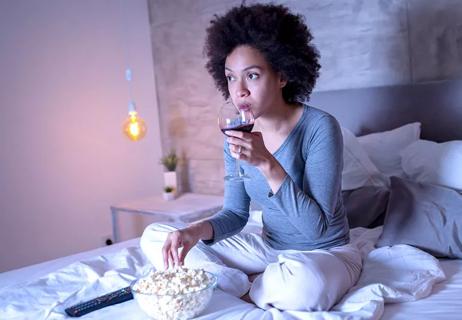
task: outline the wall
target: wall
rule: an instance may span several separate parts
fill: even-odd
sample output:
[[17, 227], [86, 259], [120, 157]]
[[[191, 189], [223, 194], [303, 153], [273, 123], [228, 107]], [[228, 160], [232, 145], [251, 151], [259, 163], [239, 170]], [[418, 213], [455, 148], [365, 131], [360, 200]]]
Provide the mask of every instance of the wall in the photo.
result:
[[[304, 16], [315, 38], [314, 42], [321, 54], [322, 71], [315, 90], [319, 91], [427, 82], [462, 77], [462, 6], [460, 0], [312, 0], [272, 1], [283, 4]], [[202, 52], [206, 28], [214, 13], [222, 13], [242, 2], [238, 0], [199, 0], [195, 1], [179, 0], [149, 0], [150, 6], [154, 63], [157, 71], [160, 113], [163, 124], [163, 144], [165, 148], [175, 147], [183, 152], [186, 159], [184, 166], [184, 187], [199, 192], [221, 194], [223, 190], [222, 137], [215, 122], [221, 99], [204, 67], [205, 61]], [[258, 1], [248, 0], [247, 5]]]
[[[35, 1], [0, 1], [0, 107], [0, 271], [18, 267], [101, 246], [105, 237], [111, 234], [109, 205], [161, 192], [161, 168], [158, 163], [161, 152], [158, 113], [156, 99], [147, 4], [145, 0], [116, 1], [110, 0], [87, 0], [71, 1], [49, 0]], [[127, 114], [128, 91], [124, 76], [126, 58], [125, 47], [133, 70], [133, 95], [139, 111], [149, 125], [148, 133], [144, 140], [134, 144], [121, 134], [121, 125]], [[128, 28], [124, 27], [123, 21], [128, 21]]]

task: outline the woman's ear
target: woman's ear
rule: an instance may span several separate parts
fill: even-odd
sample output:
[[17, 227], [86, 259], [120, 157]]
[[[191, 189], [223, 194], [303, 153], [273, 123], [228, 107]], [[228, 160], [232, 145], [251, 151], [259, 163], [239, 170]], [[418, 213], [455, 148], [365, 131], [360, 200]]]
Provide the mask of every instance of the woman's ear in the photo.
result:
[[287, 82], [286, 77], [281, 73], [279, 73], [280, 83], [280, 88], [284, 88], [286, 86]]

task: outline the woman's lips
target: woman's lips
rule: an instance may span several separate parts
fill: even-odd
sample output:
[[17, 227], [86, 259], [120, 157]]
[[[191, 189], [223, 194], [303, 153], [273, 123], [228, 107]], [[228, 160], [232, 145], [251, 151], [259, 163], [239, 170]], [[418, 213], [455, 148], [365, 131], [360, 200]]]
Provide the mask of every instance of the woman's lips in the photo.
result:
[[250, 104], [244, 103], [243, 104], [239, 104], [238, 107], [240, 110], [249, 110], [251, 106]]

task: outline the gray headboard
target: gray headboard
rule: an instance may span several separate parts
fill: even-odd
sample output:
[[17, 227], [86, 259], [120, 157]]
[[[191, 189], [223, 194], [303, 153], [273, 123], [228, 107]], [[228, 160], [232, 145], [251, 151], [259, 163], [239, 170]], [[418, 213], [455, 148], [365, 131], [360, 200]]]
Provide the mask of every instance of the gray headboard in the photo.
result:
[[398, 127], [407, 123], [418, 121], [422, 123], [422, 139], [437, 141], [462, 140], [462, 80], [452, 80], [450, 81], [432, 82], [421, 84], [397, 86], [367, 88], [320, 92], [316, 92], [312, 94], [309, 104], [329, 112], [337, 118], [341, 125], [348, 128], [357, 135], [361, 135], [373, 132], [388, 130]]

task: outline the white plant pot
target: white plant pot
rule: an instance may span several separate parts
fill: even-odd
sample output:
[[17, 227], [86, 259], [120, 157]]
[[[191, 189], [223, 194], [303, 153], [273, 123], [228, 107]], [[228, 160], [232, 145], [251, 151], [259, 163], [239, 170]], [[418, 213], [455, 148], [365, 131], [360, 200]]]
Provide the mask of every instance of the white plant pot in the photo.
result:
[[171, 201], [175, 199], [175, 194], [172, 192], [163, 192], [163, 197], [165, 201]]
[[175, 171], [172, 171], [168, 172], [164, 172], [164, 187], [171, 187], [175, 190], [172, 192], [176, 195], [177, 194], [178, 186], [177, 178], [177, 174]]

